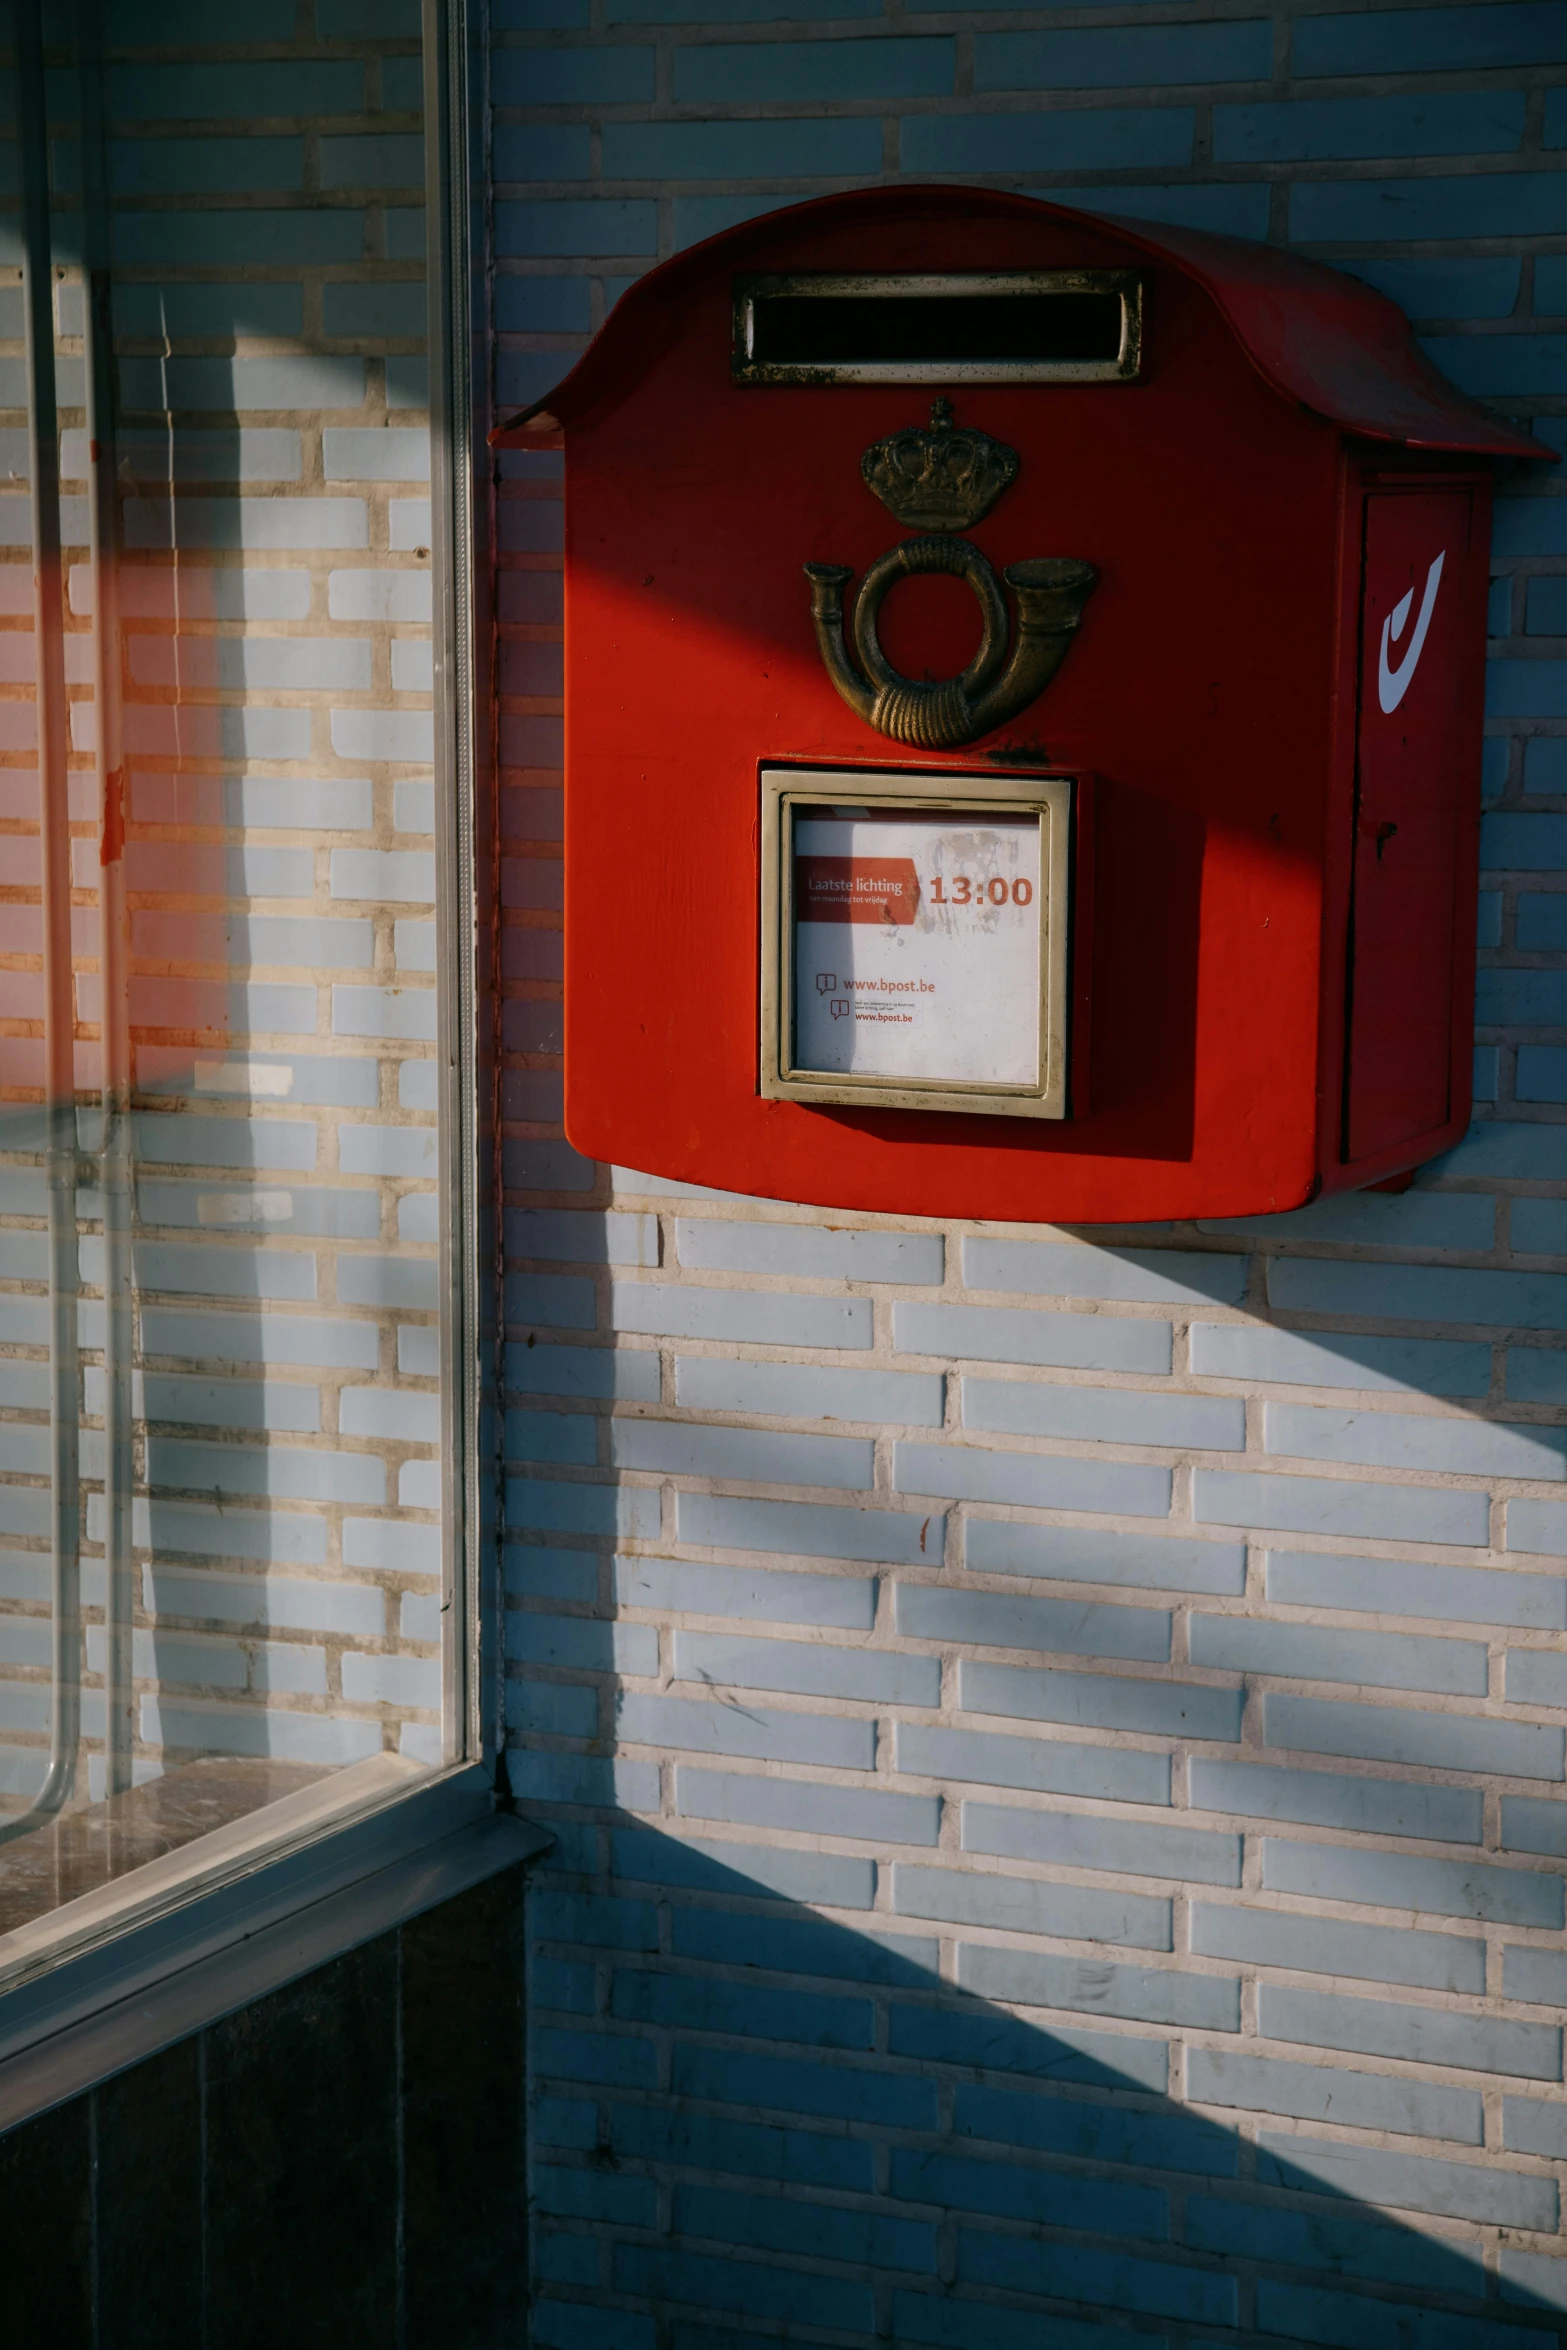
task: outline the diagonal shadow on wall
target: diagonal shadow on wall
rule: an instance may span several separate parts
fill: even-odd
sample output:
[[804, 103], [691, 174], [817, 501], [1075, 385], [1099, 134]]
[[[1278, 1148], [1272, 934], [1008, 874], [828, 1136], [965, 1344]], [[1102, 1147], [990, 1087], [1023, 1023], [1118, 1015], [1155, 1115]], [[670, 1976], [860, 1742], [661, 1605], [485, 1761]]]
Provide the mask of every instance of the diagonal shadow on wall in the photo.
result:
[[[1567, 2332], [1560, 2300], [1538, 2289], [1539, 2255], [1503, 2249], [1501, 2276], [1487, 2275], [1475, 2223], [1554, 2230], [1557, 2186], [1544, 2171], [1481, 2164], [1482, 2090], [1311, 2064], [1262, 2063], [1224, 2045], [1241, 2018], [1234, 1979], [1140, 1964], [1126, 1951], [1093, 1959], [966, 1943], [961, 1972], [1085, 2019], [1036, 2023], [938, 1975], [933, 1940], [833, 1923], [789, 1896], [790, 1879], [811, 1878], [839, 1901], [871, 1897], [872, 1862], [797, 1851], [758, 1853], [771, 1882], [726, 1864], [723, 1844], [685, 1843], [625, 1817], [609, 1829], [612, 1891], [585, 1894], [554, 1874], [533, 1895], [535, 2049], [534, 2184], [543, 2286], [533, 2339], [547, 2350], [652, 2345], [656, 2318], [682, 2350], [762, 2350], [763, 2342], [878, 2337], [957, 2350], [1143, 2350], [1237, 2338], [1378, 2350], [1543, 2350]], [[1188, 2054], [1203, 2114], [1167, 2094], [1168, 2040], [1146, 2029], [1187, 2025], [1200, 2035]], [[1211, 2114], [1227, 2103], [1267, 2114], [1255, 2139]], [[603, 2016], [591, 2025], [592, 1975], [584, 1943], [609, 1967]], [[1311, 2123], [1378, 2132], [1378, 2139], [1312, 2135]]]
[[[807, 1823], [729, 1802], [778, 1782], [724, 1769], [725, 1757], [856, 1766], [834, 1740], [873, 1727], [735, 1694], [739, 1664], [689, 1701], [614, 1690], [623, 1759], [607, 1760], [597, 1691], [559, 1677], [512, 1682], [515, 1727], [554, 1748], [522, 1763], [523, 1801], [661, 1809], [658, 1767], [635, 1753], [670, 1756], [681, 1835], [624, 1814], [602, 1828], [567, 1819], [533, 1905], [539, 2313], [534, 2338], [552, 2350], [759, 2350], [775, 2340], [889, 2339], [975, 2350], [1089, 2350], [1107, 2338], [1207, 2350], [1221, 2338], [1373, 2350], [1506, 2350], [1567, 2331], [1556, 2248], [1561, 2058], [1551, 1954], [1522, 1947], [1509, 1957], [1506, 2016], [1429, 1995], [1485, 1989], [1480, 1943], [1463, 1938], [1464, 1979], [1387, 1965], [1393, 1941], [1456, 1961], [1461, 1937], [1269, 1913], [1300, 1940], [1263, 1955], [1260, 1994], [1237, 1980], [1244, 1952], [1172, 1962], [1171, 1902], [1242, 1878], [1210, 1876], [1184, 1845], [1230, 1842], [1189, 1812], [1135, 1830], [1168, 1856], [1148, 1892], [1005, 1874], [912, 1837], [833, 1818], [834, 1787], [815, 1782], [818, 1836], [780, 1847], [725, 1839]], [[589, 1534], [568, 1499], [624, 1509], [645, 1489], [580, 1483], [597, 1453], [560, 1448], [592, 1398], [655, 1401], [657, 1390], [586, 1378], [648, 1357], [569, 1346], [543, 1328], [511, 1357], [511, 1453], [568, 1469], [531, 1485], [508, 1580], [515, 1597], [580, 1603], [600, 1588], [591, 1551], [533, 1547]], [[1479, 1863], [1479, 1790], [1334, 1772], [1338, 1745], [1301, 1772], [1252, 1768], [1255, 1780], [1303, 1779], [1326, 1813], [1206, 1797], [1264, 1820], [1445, 1842], [1454, 1858], [1421, 1865], [1475, 1884], [1445, 1915], [1484, 1919], [1502, 1874]], [[1320, 1387], [1334, 1358], [1356, 1386], [1481, 1401], [1502, 1339], [1424, 1339], [1229, 1319], [1213, 1326], [1312, 1351]], [[1409, 1612], [1453, 1630], [1463, 1586], [1494, 1625], [1494, 1585], [1538, 1599], [1550, 1576], [1343, 1555], [1336, 1549], [1300, 1555], [1351, 1575], [1343, 1596], [1284, 1603], [1399, 1613], [1395, 1597], [1353, 1589], [1355, 1570], [1410, 1580]], [[568, 1612], [572, 1652], [514, 1647], [531, 1670], [650, 1672], [652, 1628]], [[1032, 1565], [968, 1556], [984, 1573], [1096, 1577], [1051, 1555], [1075, 1530], [970, 1515], [1032, 1553]], [[1043, 1812], [1107, 1847], [1055, 1855], [1073, 1869], [1126, 1872], [1119, 1831], [1097, 1814]], [[1547, 1852], [1557, 1805], [1514, 1795], [1504, 1811], [1506, 1849]], [[1336, 1673], [1365, 1705], [1370, 1634], [1323, 1628], [1359, 1666]], [[1377, 1236], [1429, 1211], [1419, 1196], [1376, 1201]], [[986, 1733], [973, 1796], [994, 1788], [997, 1752], [1025, 1741]], [[1439, 1742], [1445, 1715], [1404, 1700], [1397, 1721]], [[758, 1593], [741, 1608], [748, 1633], [789, 1632]], [[1320, 1897], [1405, 1904], [1373, 1871], [1361, 1891]], [[746, 1582], [746, 1569], [663, 1563], [672, 1574]], [[536, 1286], [541, 1309], [552, 1276], [515, 1270], [515, 1313]], [[899, 1769], [963, 1779], [954, 1762], [905, 1760]], [[1140, 1233], [1094, 1256], [1138, 1265]], [[617, 1576], [633, 1608], [676, 1606]], [[1473, 1770], [1437, 1751], [1382, 1761]], [[1520, 1895], [1554, 1878], [1526, 1868], [1505, 1878]], [[1004, 1800], [996, 1818], [1026, 1825], [1042, 1813]], [[1363, 1819], [1333, 1812], [1359, 1790], [1372, 1806]], [[878, 1858], [816, 1848], [862, 1838]], [[752, 1558], [764, 1584], [793, 1561]], [[520, 1250], [549, 1215], [514, 1223]]]

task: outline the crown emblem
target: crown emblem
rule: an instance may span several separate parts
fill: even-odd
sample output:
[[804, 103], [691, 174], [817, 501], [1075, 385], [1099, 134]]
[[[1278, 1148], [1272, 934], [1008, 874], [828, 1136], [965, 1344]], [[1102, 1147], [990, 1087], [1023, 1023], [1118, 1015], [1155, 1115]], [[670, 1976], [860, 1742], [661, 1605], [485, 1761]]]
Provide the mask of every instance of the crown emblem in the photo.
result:
[[939, 397], [933, 402], [929, 428], [907, 428], [873, 444], [863, 454], [861, 469], [865, 485], [903, 523], [916, 531], [968, 530], [988, 514], [1016, 477], [1020, 460], [1014, 449], [973, 428], [954, 427], [951, 402]]

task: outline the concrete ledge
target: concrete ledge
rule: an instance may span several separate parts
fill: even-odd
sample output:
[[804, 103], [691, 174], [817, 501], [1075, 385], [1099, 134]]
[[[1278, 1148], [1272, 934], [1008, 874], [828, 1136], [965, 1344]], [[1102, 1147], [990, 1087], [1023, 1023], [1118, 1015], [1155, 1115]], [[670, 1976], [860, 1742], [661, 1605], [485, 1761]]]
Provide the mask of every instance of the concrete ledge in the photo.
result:
[[482, 1772], [463, 1771], [327, 1838], [307, 1854], [295, 1853], [125, 1933], [0, 2001], [0, 2133], [23, 2122], [491, 1876], [539, 1854], [551, 1841], [548, 1832], [493, 1808]]

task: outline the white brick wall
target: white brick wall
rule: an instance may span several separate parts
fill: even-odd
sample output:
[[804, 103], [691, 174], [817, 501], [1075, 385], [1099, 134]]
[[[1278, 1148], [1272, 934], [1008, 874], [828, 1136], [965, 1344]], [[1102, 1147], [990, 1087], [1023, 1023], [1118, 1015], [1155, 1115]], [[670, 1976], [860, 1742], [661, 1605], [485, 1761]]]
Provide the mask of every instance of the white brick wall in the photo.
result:
[[[558, 1137], [558, 459], [513, 457], [501, 467], [502, 758], [507, 764], [508, 1552], [513, 1784], [559, 1836], [534, 1909], [538, 2340], [556, 2350], [698, 2350], [792, 2339], [1084, 2350], [1099, 2340], [1512, 2350], [1562, 2332], [1567, 1671], [1567, 921], [1567, 493], [1520, 470], [1499, 484], [1475, 1133], [1404, 1195], [1368, 1194], [1246, 1224], [1093, 1233], [922, 1226], [740, 1200], [581, 1162]], [[1389, 289], [1455, 380], [1567, 438], [1567, 97], [1558, 13], [1506, 4], [1273, 11], [861, 10], [816, 21], [660, 0], [508, 0], [493, 13], [499, 404], [544, 390], [631, 274], [728, 221], [840, 185], [942, 173], [1303, 245]]]

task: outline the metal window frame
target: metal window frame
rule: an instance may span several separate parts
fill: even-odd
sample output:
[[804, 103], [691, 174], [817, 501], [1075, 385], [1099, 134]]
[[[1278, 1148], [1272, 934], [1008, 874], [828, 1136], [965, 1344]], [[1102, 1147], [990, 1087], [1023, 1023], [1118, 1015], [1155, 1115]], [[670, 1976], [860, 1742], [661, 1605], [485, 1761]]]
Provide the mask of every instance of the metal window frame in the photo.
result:
[[48, 1216], [50, 1464], [50, 1739], [44, 1780], [27, 1809], [0, 1825], [0, 1846], [23, 1837], [57, 1815], [73, 1793], [80, 1759], [81, 1685], [78, 1182], [68, 758], [69, 724], [64, 661], [63, 574], [45, 37], [41, 0], [19, 0], [14, 12], [14, 58], [22, 227], [39, 803], [40, 899], [44, 993], [44, 1126]]
[[487, 455], [487, 304], [476, 318], [470, 292], [470, 256], [483, 251], [485, 107], [470, 103], [474, 73], [467, 0], [423, 0], [431, 429], [437, 964], [443, 979], [438, 1013], [442, 1391], [448, 1407], [443, 1446], [443, 1715], [447, 1762], [476, 1758], [493, 1770], [503, 1737], [498, 1595], [487, 1571], [499, 1552], [498, 1279], [498, 1098], [494, 958], [498, 934], [495, 865], [477, 844], [496, 839], [489, 599], [492, 493]]
[[442, 1388], [450, 1403], [443, 1447], [444, 1764], [416, 1781], [395, 1756], [352, 1767], [24, 1928], [26, 1947], [0, 1981], [0, 2132], [80, 2092], [420, 1910], [547, 1847], [549, 1835], [513, 1817], [495, 1779], [503, 1746], [499, 1579], [500, 1446], [495, 1403], [499, 1289], [494, 951], [494, 817], [489, 570], [493, 494], [485, 459], [488, 385], [487, 306], [469, 300], [470, 255], [487, 252], [483, 139], [486, 58], [480, 0], [423, 0], [430, 327], [441, 1120], [440, 1172]]

